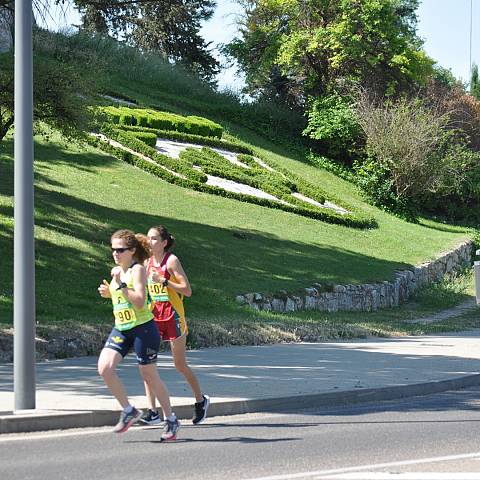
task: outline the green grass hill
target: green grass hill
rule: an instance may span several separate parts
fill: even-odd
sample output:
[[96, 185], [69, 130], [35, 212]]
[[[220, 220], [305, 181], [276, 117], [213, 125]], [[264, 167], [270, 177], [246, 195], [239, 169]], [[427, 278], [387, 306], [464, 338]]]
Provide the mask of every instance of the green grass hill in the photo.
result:
[[[225, 336], [234, 325], [253, 325], [265, 327], [284, 323], [324, 325], [328, 315], [312, 312], [285, 316], [251, 311], [237, 305], [234, 299], [238, 293], [292, 291], [315, 283], [355, 283], [391, 280], [395, 271], [435, 257], [471, 235], [468, 229], [424, 219], [418, 224], [409, 223], [369, 205], [354, 186], [326, 171], [310, 165], [301, 149], [280, 130], [282, 123], [288, 124], [288, 114], [278, 109], [278, 124], [268, 106], [241, 104], [234, 95], [218, 93], [149, 58], [141, 58], [128, 50], [130, 57], [99, 75], [100, 92], [137, 101], [137, 108], [148, 108], [181, 116], [201, 117], [222, 128], [224, 141], [239, 145], [285, 172], [351, 207], [363, 218], [373, 218], [374, 224], [367, 229], [336, 223], [217, 195], [164, 180], [84, 142], [67, 140], [55, 131], [35, 138], [36, 307], [38, 328], [66, 325], [82, 328], [111, 325], [111, 305], [97, 295], [97, 285], [108, 276], [112, 264], [109, 241], [111, 233], [121, 227], [145, 233], [151, 225], [165, 224], [177, 239], [176, 251], [192, 283], [193, 296], [185, 302], [192, 331], [202, 331], [205, 338], [221, 330]], [[0, 291], [0, 325], [5, 329], [12, 325], [13, 265], [13, 138], [11, 134], [0, 145], [0, 249], [2, 256]], [[104, 105], [113, 104], [107, 98], [92, 95], [90, 102]], [[346, 315], [334, 317], [336, 324], [347, 324], [354, 317]], [[258, 127], [267, 116], [272, 119], [262, 136]]]

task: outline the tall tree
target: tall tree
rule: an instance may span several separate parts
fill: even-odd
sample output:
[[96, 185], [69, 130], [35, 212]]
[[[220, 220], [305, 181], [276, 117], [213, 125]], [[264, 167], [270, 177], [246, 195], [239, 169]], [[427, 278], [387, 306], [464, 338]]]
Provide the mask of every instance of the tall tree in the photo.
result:
[[[127, 41], [130, 45], [139, 47], [145, 51], [160, 53], [166, 60], [181, 64], [204, 80], [212, 82], [219, 69], [219, 63], [213, 55], [210, 48], [211, 42], [206, 42], [200, 34], [201, 24], [213, 15], [216, 5], [215, 0], [33, 0], [32, 4], [36, 15], [47, 17], [53, 4], [63, 6], [74, 4], [82, 15], [82, 28], [87, 31], [111, 36], [114, 38]], [[2, 14], [2, 9], [13, 14], [14, 0], [0, 0], [0, 18]]]
[[210, 44], [203, 39], [200, 34], [201, 23], [213, 15], [216, 4], [214, 0], [74, 0], [82, 15], [83, 28], [97, 33], [108, 34], [115, 38], [125, 40], [131, 45], [136, 46], [145, 51], [155, 52], [159, 53], [168, 61], [182, 64], [202, 79], [211, 81], [219, 70], [219, 62], [215, 59], [210, 50]]
[[478, 67], [475, 63], [472, 65], [472, 69], [470, 83], [470, 92], [472, 96], [473, 96], [478, 100], [480, 100], [480, 84]]
[[422, 42], [416, 35], [416, 11], [419, 0], [239, 0], [245, 10], [239, 24], [239, 35], [223, 51], [235, 59], [245, 74], [248, 93], [280, 98], [295, 105], [304, 105], [310, 95], [318, 95], [353, 83], [372, 88], [378, 92], [390, 94], [424, 80], [431, 71], [432, 63], [422, 49]]

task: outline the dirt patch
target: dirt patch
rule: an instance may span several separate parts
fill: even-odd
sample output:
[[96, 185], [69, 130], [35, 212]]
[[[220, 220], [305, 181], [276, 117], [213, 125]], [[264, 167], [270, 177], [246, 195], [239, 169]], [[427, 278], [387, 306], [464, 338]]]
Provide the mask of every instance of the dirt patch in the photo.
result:
[[[337, 339], [364, 338], [369, 333], [364, 330], [346, 325], [340, 328], [326, 324], [285, 326], [281, 324], [255, 324], [225, 325], [213, 323], [204, 323], [196, 324], [192, 322], [189, 326], [190, 331], [187, 343], [189, 348], [202, 348], [239, 345], [257, 345], [290, 342], [307, 342], [324, 341]], [[36, 360], [42, 360], [75, 357], [99, 354], [110, 331], [112, 325], [83, 325], [80, 330], [77, 324], [65, 324], [61, 326], [37, 326], [36, 333]], [[2, 328], [0, 332], [0, 362], [13, 362], [13, 328]], [[169, 348], [167, 342], [163, 342], [161, 350], [165, 351]]]
[[[36, 331], [36, 359], [41, 360], [62, 358], [92, 355], [96, 355], [100, 350], [111, 327], [93, 326], [86, 325], [79, 329], [77, 325], [64, 325], [60, 326], [37, 326]], [[13, 361], [13, 346], [14, 340], [13, 336], [14, 332], [13, 328], [0, 329], [0, 361], [5, 362], [9, 362]]]

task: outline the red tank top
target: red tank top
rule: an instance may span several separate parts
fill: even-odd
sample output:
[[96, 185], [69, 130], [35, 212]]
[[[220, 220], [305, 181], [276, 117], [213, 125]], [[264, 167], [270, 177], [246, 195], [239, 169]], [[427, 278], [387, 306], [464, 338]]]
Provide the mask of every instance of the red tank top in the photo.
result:
[[171, 253], [167, 251], [162, 260], [160, 266], [155, 266], [153, 257], [150, 257], [147, 264], [148, 286], [150, 295], [154, 305], [152, 311], [155, 321], [169, 321], [174, 317], [175, 311], [171, 302], [170, 303], [167, 287], [154, 283], [151, 279], [151, 275], [155, 272], [159, 275], [165, 277], [168, 281], [171, 277], [171, 276], [167, 269], [166, 263]]

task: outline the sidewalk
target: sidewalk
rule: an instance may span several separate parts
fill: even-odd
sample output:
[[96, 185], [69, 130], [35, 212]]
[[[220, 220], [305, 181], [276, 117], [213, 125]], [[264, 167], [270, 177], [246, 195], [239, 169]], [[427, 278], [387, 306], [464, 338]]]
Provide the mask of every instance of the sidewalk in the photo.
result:
[[[284, 411], [291, 407], [337, 406], [358, 402], [392, 399], [415, 395], [422, 395], [450, 389], [480, 384], [480, 329], [458, 334], [353, 341], [217, 348], [189, 351], [188, 357], [204, 391], [213, 398], [208, 417], [263, 411]], [[37, 363], [36, 372], [37, 390], [35, 411], [14, 413], [13, 364], [0, 364], [0, 433], [5, 433], [109, 425], [113, 425], [118, 420], [119, 408], [104, 385], [96, 370], [96, 356]], [[174, 368], [170, 354], [161, 354], [158, 361], [160, 375], [170, 390], [174, 410], [181, 419], [191, 419], [193, 401], [188, 386]], [[130, 355], [124, 360], [119, 370], [133, 404], [141, 408], [146, 408], [143, 386], [134, 357]]]

